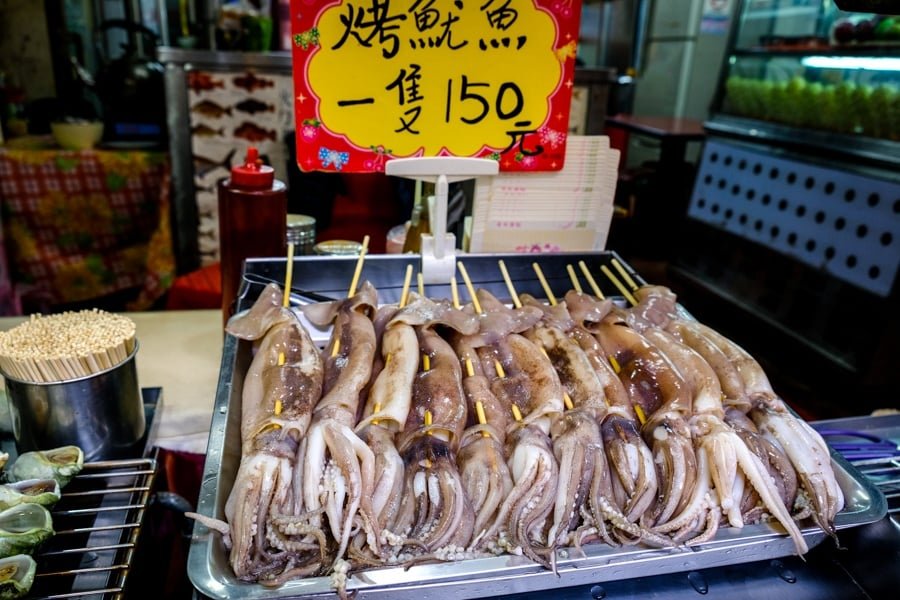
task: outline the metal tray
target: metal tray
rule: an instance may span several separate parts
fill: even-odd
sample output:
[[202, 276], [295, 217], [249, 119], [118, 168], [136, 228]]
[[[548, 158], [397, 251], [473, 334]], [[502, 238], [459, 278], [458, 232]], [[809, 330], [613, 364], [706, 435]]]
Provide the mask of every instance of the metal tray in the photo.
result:
[[[447, 563], [373, 569], [354, 574], [346, 588], [362, 598], [413, 599], [417, 600], [485, 597], [744, 563], [794, 554], [792, 540], [767, 525], [751, 525], [739, 530], [723, 527], [711, 542], [690, 548], [650, 549], [639, 547], [613, 548], [603, 544], [585, 546], [582, 553], [572, 549], [559, 549], [558, 576], [523, 557], [509, 555]], [[221, 519], [240, 459], [240, 411], [243, 376], [251, 360], [251, 344], [226, 335], [205, 467], [198, 502], [198, 512]], [[298, 598], [334, 595], [329, 577], [299, 579], [274, 589], [237, 580], [230, 569], [221, 536], [195, 524], [188, 561], [188, 574], [197, 591], [210, 598]], [[881, 492], [839, 455], [832, 453], [834, 467], [847, 503], [835, 522], [838, 530], [880, 520], [888, 510]], [[534, 257], [519, 255], [466, 255], [465, 265], [476, 286], [487, 288], [504, 298], [507, 294], [496, 264], [503, 257], [519, 291], [544, 296], [531, 268]], [[346, 283], [351, 277], [356, 260], [316, 257], [295, 260], [293, 288], [336, 298], [346, 294]], [[362, 276], [375, 284], [382, 302], [397, 301], [406, 264], [416, 264], [415, 256], [376, 256], [367, 260]], [[600, 264], [610, 265], [614, 252], [584, 254], [541, 255], [538, 259], [553, 289], [562, 292], [571, 286], [564, 266], [584, 259], [592, 273], [600, 273]], [[237, 309], [247, 309], [262, 288], [265, 277], [283, 282], [285, 260], [271, 259], [248, 262]], [[817, 527], [806, 527], [802, 533], [811, 549], [826, 537]], [[428, 286], [428, 295], [450, 297], [449, 286]], [[609, 282], [597, 280], [609, 297], [617, 293]], [[632, 277], [639, 282], [643, 280], [632, 272]]]

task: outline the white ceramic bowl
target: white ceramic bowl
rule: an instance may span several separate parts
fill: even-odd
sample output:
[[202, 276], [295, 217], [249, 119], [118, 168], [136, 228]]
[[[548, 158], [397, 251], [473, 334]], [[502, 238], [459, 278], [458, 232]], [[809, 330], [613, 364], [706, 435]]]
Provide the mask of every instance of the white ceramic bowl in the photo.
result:
[[78, 150], [91, 149], [101, 140], [103, 132], [103, 122], [75, 122], [71, 123], [59, 122], [57, 123], [51, 123], [51, 132], [58, 145], [64, 149], [69, 150]]

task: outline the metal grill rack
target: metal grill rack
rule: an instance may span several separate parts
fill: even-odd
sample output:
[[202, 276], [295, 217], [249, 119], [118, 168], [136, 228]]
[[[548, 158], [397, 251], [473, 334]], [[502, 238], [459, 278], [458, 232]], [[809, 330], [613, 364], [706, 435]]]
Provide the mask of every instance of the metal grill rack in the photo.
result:
[[79, 598], [123, 598], [127, 581], [156, 475], [156, 460], [147, 458], [86, 463], [82, 472], [64, 488], [62, 498], [52, 512], [55, 534], [35, 556], [38, 568], [30, 597], [46, 599]]

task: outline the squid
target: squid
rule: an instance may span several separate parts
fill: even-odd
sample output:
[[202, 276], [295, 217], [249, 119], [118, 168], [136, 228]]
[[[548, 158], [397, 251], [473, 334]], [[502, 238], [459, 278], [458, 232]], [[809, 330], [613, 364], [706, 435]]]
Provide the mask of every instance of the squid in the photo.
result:
[[615, 314], [610, 314], [600, 323], [593, 326], [592, 330], [607, 356], [612, 356], [620, 369], [618, 374], [642, 423], [642, 435], [653, 452], [659, 486], [657, 502], [643, 518], [653, 522], [657, 529], [686, 507], [696, 483], [697, 462], [687, 421], [691, 413], [691, 398], [688, 385], [669, 360], [639, 333], [624, 323]]
[[313, 409], [321, 394], [323, 382], [323, 363], [308, 333], [291, 310], [282, 307], [282, 292], [272, 283], [265, 288], [249, 311], [231, 318], [226, 330], [233, 335], [244, 340], [261, 340], [244, 380], [242, 395], [241, 424], [242, 457], [233, 487], [225, 505], [226, 527], [205, 517], [194, 515], [198, 520], [229, 535], [231, 543], [229, 561], [237, 577], [248, 581], [313, 573], [321, 567], [313, 545], [291, 546], [284, 544], [278, 525], [281, 515], [292, 514], [295, 490], [296, 454], [300, 441], [308, 430]]
[[[371, 450], [374, 456], [374, 483], [372, 499], [372, 512], [383, 538], [378, 540], [380, 548], [385, 545], [384, 533], [392, 528], [401, 505], [404, 479], [404, 462], [394, 442], [395, 434], [404, 426], [411, 404], [412, 386], [419, 362], [418, 342], [414, 329], [404, 321], [399, 308], [395, 306], [384, 306], [379, 309], [374, 321], [376, 331], [381, 331], [379, 350], [381, 361], [373, 370], [379, 370], [369, 390], [363, 412], [363, 417], [354, 430]], [[358, 534], [352, 553], [357, 560], [377, 562], [376, 557], [366, 556], [361, 548], [365, 543], [365, 534]]]
[[794, 541], [798, 554], [804, 554], [808, 549], [807, 545], [766, 466], [747, 446], [742, 439], [724, 420], [725, 412], [721, 402], [722, 393], [715, 372], [699, 354], [675, 340], [671, 334], [655, 328], [645, 330], [644, 335], [667, 355], [685, 376], [693, 390], [693, 413], [690, 424], [698, 452], [705, 453], [704, 466], [710, 471], [700, 473], [699, 478], [710, 478], [718, 498], [718, 503], [732, 526], [740, 528], [744, 525], [741, 503], [745, 481], [757, 493], [761, 502], [773, 517], [779, 521]]
[[[741, 437], [748, 449], [756, 455], [767, 470], [782, 502], [788, 508], [794, 507], [799, 488], [796, 472], [789, 459], [780, 448], [760, 433], [754, 423], [747, 415], [736, 408], [726, 408], [724, 418], [726, 423]], [[759, 497], [751, 486], [744, 494], [741, 500], [741, 511], [745, 522], [756, 522], [762, 515], [763, 507], [759, 505]], [[804, 518], [810, 515], [794, 515], [794, 519]]]
[[532, 313], [533, 318], [507, 319], [492, 317], [505, 313], [505, 306], [502, 311], [493, 310], [486, 313], [479, 321], [479, 332], [470, 336], [453, 336], [451, 342], [465, 373], [462, 382], [467, 403], [468, 419], [461, 443], [458, 458], [459, 470], [475, 514], [474, 535], [476, 544], [480, 543], [482, 538], [497, 519], [503, 501], [508, 498], [513, 488], [512, 477], [504, 455], [507, 428], [512, 418], [509, 406], [500, 401], [491, 390], [490, 380], [486, 376], [477, 353], [477, 348], [517, 330], [525, 330], [540, 318], [540, 313]]
[[[547, 539], [548, 519], [555, 506], [559, 475], [559, 468], [549, 436], [552, 424], [564, 411], [563, 390], [556, 372], [547, 357], [532, 343], [520, 334], [511, 333], [478, 349], [478, 355], [494, 396], [515, 416], [507, 429], [505, 454], [514, 485], [512, 490], [501, 506], [496, 519], [483, 537], [481, 544], [493, 544], [496, 550], [506, 550], [521, 554], [549, 568], [551, 564], [546, 556], [554, 557], [555, 540]], [[499, 310], [497, 301], [481, 292], [482, 304], [487, 310]]]
[[453, 309], [446, 303], [431, 303], [430, 316], [414, 327], [423, 362], [412, 386], [412, 404], [402, 431], [398, 434], [397, 445], [405, 465], [404, 501], [395, 523], [395, 534], [415, 542], [424, 552], [419, 558], [454, 558], [468, 546], [474, 530], [472, 510], [457, 468], [457, 455], [467, 417], [466, 401], [461, 382], [461, 367], [452, 347], [433, 330], [438, 323], [453, 327], [462, 334], [473, 334], [478, 328], [474, 317]]
[[617, 505], [629, 522], [636, 522], [650, 507], [656, 499], [658, 483], [651, 450], [640, 435], [640, 425], [625, 388], [596, 338], [588, 329], [603, 320], [611, 311], [612, 305], [609, 300], [599, 301], [583, 294], [571, 291], [564, 297], [574, 324], [568, 332], [580, 345], [590, 360], [601, 383], [609, 406], [601, 424], [601, 432], [610, 468], [611, 484]]
[[[680, 336], [684, 342], [701, 353], [715, 370], [726, 397], [725, 406], [749, 415], [758, 430], [782, 455], [787, 456], [795, 471], [804, 494], [798, 495], [798, 503], [803, 497], [810, 504], [811, 516], [818, 526], [835, 538], [834, 519], [844, 504], [843, 493], [835, 477], [828, 448], [822, 437], [805, 422], [797, 417], [774, 391], [762, 367], [747, 351], [726, 337], [706, 325], [669, 311], [670, 316], [661, 324]], [[665, 296], [670, 306], [674, 295], [664, 288], [650, 288], [641, 293], [642, 300], [656, 296]], [[785, 470], [777, 455], [773, 460], [780, 473]], [[785, 484], [789, 485], [788, 475], [782, 475]], [[801, 513], [805, 513], [807, 508], [802, 506]]]
[[[566, 544], [570, 530], [574, 530], [581, 519], [580, 508], [590, 496], [590, 492], [602, 492], [608, 485], [609, 477], [599, 424], [607, 413], [607, 403], [603, 387], [589, 359], [579, 344], [567, 336], [563, 330], [573, 326], [564, 305], [546, 306], [528, 295], [521, 295], [523, 304], [541, 308], [546, 313], [543, 320], [525, 335], [545, 353], [558, 374], [570, 406], [551, 425], [551, 437], [560, 472], [553, 521], [549, 533], [549, 540], [553, 547]], [[594, 522], [601, 528], [605, 520], [595, 512]], [[592, 503], [596, 508], [598, 499], [592, 499]]]
[[360, 395], [370, 380], [376, 345], [376, 338], [372, 319], [377, 303], [376, 289], [365, 281], [355, 295], [344, 300], [304, 306], [303, 310], [311, 322], [318, 326], [334, 325], [331, 337], [323, 352], [324, 370], [323, 395], [316, 406], [309, 429], [297, 453], [297, 473], [295, 477], [294, 515], [308, 521], [308, 528], [321, 532], [321, 514], [325, 515], [333, 538], [338, 544], [335, 554], [335, 569], [339, 566], [355, 527], [361, 524], [369, 547], [376, 555], [380, 550], [378, 524], [372, 502], [375, 485], [375, 458], [373, 452], [352, 429], [356, 424]]

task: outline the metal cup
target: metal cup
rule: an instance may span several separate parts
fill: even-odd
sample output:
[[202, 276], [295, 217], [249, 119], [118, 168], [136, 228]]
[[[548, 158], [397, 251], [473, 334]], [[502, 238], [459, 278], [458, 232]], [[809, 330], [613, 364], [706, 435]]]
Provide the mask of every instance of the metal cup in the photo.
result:
[[19, 452], [48, 449], [69, 445], [81, 447], [87, 461], [117, 458], [133, 453], [135, 444], [143, 437], [146, 427], [142, 396], [137, 379], [135, 359], [138, 348], [137, 341], [132, 352], [125, 361], [107, 370], [77, 379], [51, 383], [25, 382], [5, 374], [14, 437]]

